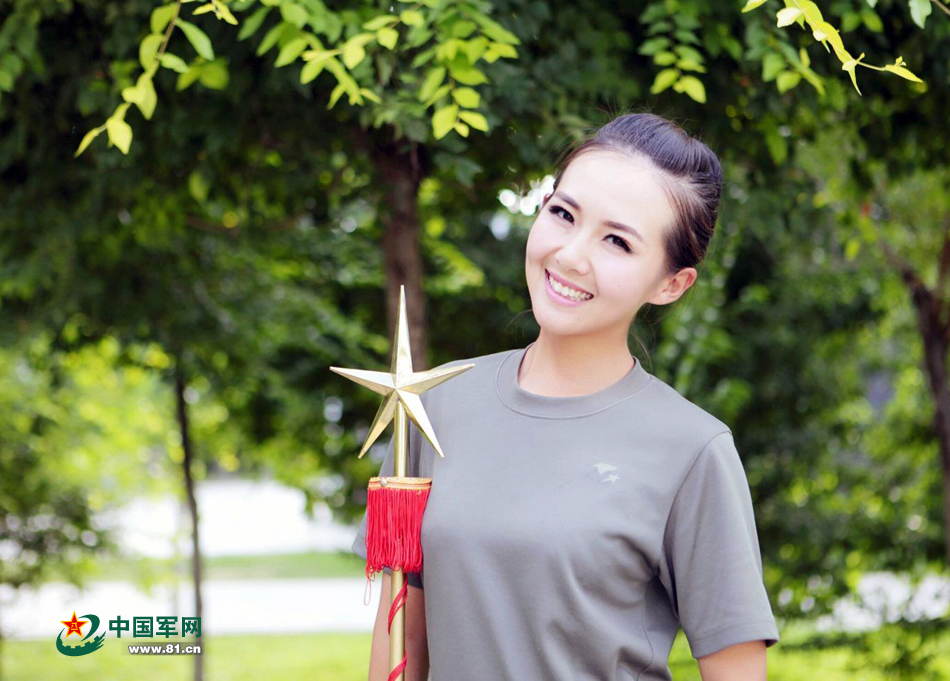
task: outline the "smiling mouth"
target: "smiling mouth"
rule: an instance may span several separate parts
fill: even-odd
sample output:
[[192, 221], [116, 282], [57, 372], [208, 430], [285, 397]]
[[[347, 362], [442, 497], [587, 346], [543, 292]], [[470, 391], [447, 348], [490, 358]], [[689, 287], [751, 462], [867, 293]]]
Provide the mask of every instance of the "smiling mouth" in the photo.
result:
[[553, 277], [550, 272], [545, 269], [545, 276], [548, 283], [557, 294], [568, 300], [576, 302], [582, 302], [594, 298], [593, 294], [587, 293], [562, 284]]

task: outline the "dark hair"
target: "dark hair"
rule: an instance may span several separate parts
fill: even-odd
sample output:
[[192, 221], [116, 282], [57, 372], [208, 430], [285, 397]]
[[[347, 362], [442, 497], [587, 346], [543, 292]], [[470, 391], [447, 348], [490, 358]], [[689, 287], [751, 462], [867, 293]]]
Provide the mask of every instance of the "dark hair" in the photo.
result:
[[697, 267], [704, 258], [716, 224], [723, 183], [721, 166], [716, 154], [705, 144], [689, 135], [675, 123], [658, 115], [646, 113], [630, 113], [614, 118], [573, 149], [560, 164], [554, 183], [555, 191], [570, 163], [583, 153], [595, 150], [608, 150], [649, 159], [653, 165], [663, 171], [660, 176], [674, 210], [674, 223], [664, 236], [667, 272], [672, 275], [686, 267]]

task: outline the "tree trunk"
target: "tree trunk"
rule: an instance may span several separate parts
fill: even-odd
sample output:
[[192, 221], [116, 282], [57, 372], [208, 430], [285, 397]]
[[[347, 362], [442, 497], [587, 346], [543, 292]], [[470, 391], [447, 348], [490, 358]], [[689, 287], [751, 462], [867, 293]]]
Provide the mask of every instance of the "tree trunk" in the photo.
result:
[[920, 284], [911, 289], [912, 296], [923, 341], [925, 368], [935, 405], [934, 425], [937, 435], [942, 469], [944, 501], [943, 505], [945, 546], [947, 564], [950, 565], [950, 394], [946, 365], [948, 329], [940, 320], [938, 301], [927, 288]]
[[[183, 464], [186, 492], [192, 527], [192, 566], [195, 601], [195, 616], [200, 618], [202, 614], [201, 581], [201, 555], [199, 537], [199, 518], [191, 467], [193, 459], [193, 452], [190, 436], [185, 392], [186, 388], [180, 356], [176, 358], [177, 365], [175, 372], [175, 387], [177, 406], [177, 415], [184, 455]], [[203, 681], [203, 657], [206, 641], [206, 632], [202, 630], [202, 654], [194, 654], [194, 681]]]
[[950, 335], [950, 297], [947, 292], [950, 287], [950, 230], [946, 230], [939, 258], [937, 284], [934, 291], [930, 290], [912, 267], [896, 254], [895, 250], [885, 241], [880, 242], [885, 255], [898, 271], [910, 293], [924, 349], [924, 367], [935, 406], [934, 426], [937, 437], [943, 484], [943, 515], [945, 554], [948, 566], [950, 566], [950, 390], [948, 380], [946, 359]]
[[417, 197], [422, 174], [417, 143], [404, 140], [389, 144], [374, 143], [372, 153], [385, 189], [384, 206], [381, 212], [383, 231], [382, 243], [386, 286], [387, 327], [390, 339], [394, 337], [397, 318], [400, 285], [405, 285], [406, 311], [414, 370], [425, 370], [428, 366], [426, 297], [423, 288], [423, 264], [421, 252]]

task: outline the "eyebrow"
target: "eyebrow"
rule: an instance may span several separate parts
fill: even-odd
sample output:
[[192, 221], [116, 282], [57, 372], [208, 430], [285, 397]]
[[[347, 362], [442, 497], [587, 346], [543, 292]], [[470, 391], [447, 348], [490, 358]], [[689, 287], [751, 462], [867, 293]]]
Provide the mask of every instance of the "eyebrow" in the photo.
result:
[[[634, 228], [625, 224], [610, 220], [605, 220], [603, 224], [616, 229], [629, 233], [643, 243], [646, 244], [645, 240], [639, 232]], [[572, 198], [564, 193], [559, 191], [555, 193], [565, 201], [577, 210], [582, 210], [581, 206]]]

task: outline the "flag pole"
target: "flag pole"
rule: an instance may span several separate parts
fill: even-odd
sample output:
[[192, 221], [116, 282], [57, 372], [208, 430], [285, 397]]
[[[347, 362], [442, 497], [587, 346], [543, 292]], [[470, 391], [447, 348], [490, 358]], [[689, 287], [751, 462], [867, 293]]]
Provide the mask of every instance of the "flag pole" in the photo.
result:
[[445, 458], [420, 398], [422, 393], [474, 367], [472, 363], [417, 372], [413, 371], [406, 311], [404, 284], [400, 286], [398, 313], [389, 372], [329, 367], [333, 371], [370, 389], [384, 397], [357, 458], [362, 458], [390, 421], [394, 422], [393, 451], [393, 475], [372, 477], [368, 487], [366, 538], [367, 559], [365, 571], [367, 579], [387, 566], [391, 569], [391, 605], [388, 619], [390, 642], [390, 674], [387, 681], [403, 681], [406, 664], [404, 606], [409, 594], [405, 572], [420, 572], [422, 567], [421, 524], [432, 478], [407, 477], [409, 445], [408, 420], [412, 421], [440, 457]]

